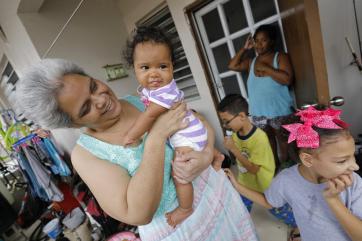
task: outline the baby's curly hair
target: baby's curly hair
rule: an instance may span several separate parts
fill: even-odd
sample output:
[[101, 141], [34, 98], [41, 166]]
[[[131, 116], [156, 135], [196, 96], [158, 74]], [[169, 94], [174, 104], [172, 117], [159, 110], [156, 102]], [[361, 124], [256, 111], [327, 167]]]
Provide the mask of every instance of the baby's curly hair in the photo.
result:
[[141, 26], [133, 30], [131, 39], [127, 40], [127, 45], [125, 51], [123, 52], [124, 58], [129, 66], [132, 67], [134, 63], [134, 54], [135, 48], [138, 44], [148, 42], [153, 42], [159, 44], [164, 44], [169, 48], [172, 62], [174, 62], [174, 58], [175, 58], [173, 51], [172, 44], [170, 39], [161, 29], [154, 27], [145, 26]]

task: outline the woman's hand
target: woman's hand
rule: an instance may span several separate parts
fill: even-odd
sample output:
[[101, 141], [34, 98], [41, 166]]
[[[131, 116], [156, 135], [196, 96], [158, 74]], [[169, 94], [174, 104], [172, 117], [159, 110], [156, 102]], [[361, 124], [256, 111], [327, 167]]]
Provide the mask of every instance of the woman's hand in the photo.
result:
[[258, 60], [255, 64], [255, 70], [256, 74], [258, 77], [269, 76], [269, 73], [272, 68], [271, 66], [266, 63], [259, 61]]
[[342, 192], [348, 187], [352, 185], [353, 179], [352, 174], [344, 174], [334, 178], [333, 178], [327, 181], [327, 188], [324, 190], [323, 195], [326, 200], [327, 201], [336, 198], [338, 198], [340, 193]]
[[213, 157], [213, 149], [208, 146], [204, 148], [204, 150], [200, 152], [196, 151], [192, 151], [181, 155], [181, 154], [176, 153], [175, 159], [173, 163], [173, 168], [174, 176], [179, 183], [184, 184], [192, 182], [196, 177], [200, 175], [202, 171], [208, 167], [212, 161]]
[[183, 121], [184, 117], [185, 117], [187, 112], [185, 103], [180, 103], [159, 117], [157, 119], [153, 125], [150, 131], [150, 134], [154, 134], [159, 136], [161, 138], [167, 138], [179, 130], [183, 129], [188, 126], [188, 122]]
[[237, 186], [238, 183], [234, 175], [230, 169], [229, 168], [225, 168], [224, 171], [225, 173], [228, 177], [230, 181], [234, 187]]
[[254, 41], [252, 35], [250, 34], [245, 42], [244, 46], [245, 47], [243, 48], [248, 50], [253, 48], [254, 46]]

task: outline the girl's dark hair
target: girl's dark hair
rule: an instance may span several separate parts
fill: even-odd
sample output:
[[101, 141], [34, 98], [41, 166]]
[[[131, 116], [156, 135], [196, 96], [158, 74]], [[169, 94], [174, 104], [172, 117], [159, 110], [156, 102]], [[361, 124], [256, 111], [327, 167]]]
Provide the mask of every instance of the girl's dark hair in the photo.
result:
[[141, 26], [137, 28], [132, 32], [132, 37], [131, 39], [127, 41], [127, 45], [125, 50], [123, 54], [126, 61], [129, 66], [133, 66], [134, 60], [134, 54], [135, 48], [138, 44], [148, 42], [153, 42], [159, 44], [164, 44], [169, 48], [172, 62], [174, 62], [174, 55], [171, 41], [168, 37], [161, 29], [154, 27], [145, 26]]
[[277, 33], [277, 28], [273, 25], [269, 24], [265, 24], [258, 27], [255, 32], [253, 38], [255, 39], [257, 34], [261, 32], [263, 32], [267, 34], [270, 40], [274, 42], [276, 41], [278, 36]]

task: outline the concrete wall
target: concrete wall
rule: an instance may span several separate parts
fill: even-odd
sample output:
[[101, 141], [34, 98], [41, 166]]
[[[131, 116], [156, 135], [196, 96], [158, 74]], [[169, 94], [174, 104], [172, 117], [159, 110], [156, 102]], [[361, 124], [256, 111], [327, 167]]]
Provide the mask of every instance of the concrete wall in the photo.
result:
[[[345, 105], [340, 108], [343, 110], [343, 117], [351, 126], [351, 130], [353, 134], [362, 133], [362, 109], [360, 105], [362, 104], [362, 74], [358, 71], [357, 67], [348, 65], [352, 61], [352, 57], [345, 40], [345, 36], [348, 36], [356, 52], [359, 52], [357, 34], [352, 0], [343, 1], [337, 0], [318, 0], [325, 53], [326, 57], [330, 96], [343, 96], [345, 99]], [[359, 18], [359, 26], [361, 32], [362, 30], [362, 0], [356, 0], [357, 13]]]
[[[57, 0], [53, 1], [44, 1], [41, 7], [38, 11], [21, 13], [17, 13], [27, 31], [36, 49], [40, 56], [43, 56], [46, 51], [63, 26], [71, 15], [73, 11], [78, 4], [79, 0]], [[19, 9], [21, 8], [19, 5]]]
[[[167, 0], [166, 3], [169, 8], [184, 49], [187, 58], [201, 98], [198, 100], [188, 102], [188, 106], [198, 111], [204, 115], [216, 131], [217, 139], [217, 146], [222, 149], [222, 131], [212, 99], [200, 58], [197, 54], [197, 49], [196, 44], [191, 32], [191, 29], [184, 14], [184, 8], [195, 1], [193, 0]], [[124, 22], [129, 33], [135, 27], [135, 23], [159, 8], [163, 1], [159, 0], [140, 0], [135, 5], [133, 0], [119, 0], [118, 3]]]
[[[113, 64], [123, 62], [122, 51], [125, 45], [127, 37], [127, 32], [124, 25], [116, 4], [111, 0], [88, 0], [83, 2], [47, 55], [48, 58], [63, 58], [71, 60], [83, 67], [89, 74], [98, 79], [102, 80], [106, 79], [105, 71], [102, 67], [107, 64]], [[77, 6], [79, 1], [70, 0], [62, 1], [58, 0], [54, 1], [46, 1], [38, 13], [28, 14], [21, 14], [21, 18], [26, 24], [29, 35], [33, 37], [38, 52], [42, 56], [49, 47], [60, 30], [73, 12]], [[138, 83], [134, 80], [132, 70], [129, 77], [110, 82], [107, 82], [118, 96], [120, 97], [130, 93], [135, 93]]]
[[[115, 64], [123, 61], [121, 54], [122, 50], [125, 45], [127, 36], [127, 31], [120, 15], [119, 9], [113, 0], [86, 0], [80, 7], [63, 32], [48, 53], [47, 57], [54, 58], [65, 58], [74, 61], [84, 68], [86, 72], [98, 79], [102, 80], [106, 79], [105, 70], [101, 67], [107, 64]], [[20, 0], [0, 0], [0, 23], [6, 34], [8, 41], [4, 42], [0, 40], [0, 48], [5, 54], [13, 66], [16, 72], [21, 76], [24, 69], [35, 62], [39, 61], [49, 47], [80, 1], [76, 0], [49, 0], [45, 1], [38, 12], [17, 13]], [[133, 76], [133, 72], [130, 70], [129, 77], [111, 82], [107, 82], [114, 91], [118, 97], [135, 92], [138, 85]], [[53, 132], [60, 145], [64, 147], [69, 153], [72, 149], [80, 132], [75, 130], [55, 130]]]
[[40, 57], [33, 44], [22, 23], [17, 15], [17, 8], [19, 4], [20, 0], [0, 0], [0, 23], [7, 37], [8, 42], [5, 42], [0, 39], [0, 44], [2, 48], [8, 59], [11, 63], [16, 72], [21, 76], [23, 70], [32, 63], [39, 61]]

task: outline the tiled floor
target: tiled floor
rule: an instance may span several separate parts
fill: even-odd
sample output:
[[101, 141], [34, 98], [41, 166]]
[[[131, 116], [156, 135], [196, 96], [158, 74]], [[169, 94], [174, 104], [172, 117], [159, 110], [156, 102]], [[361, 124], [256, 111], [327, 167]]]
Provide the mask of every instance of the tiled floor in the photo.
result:
[[251, 216], [256, 227], [258, 235], [260, 239], [260, 241], [287, 241], [288, 227], [283, 223], [278, 220], [273, 216], [264, 208], [256, 204], [254, 204], [251, 212]]
[[[282, 222], [278, 220], [272, 215], [268, 211], [268, 210], [254, 203], [251, 213], [251, 216], [256, 227], [257, 231], [260, 241], [287, 241], [288, 235], [288, 226]], [[237, 165], [232, 165], [231, 169], [236, 176], [237, 170]]]

